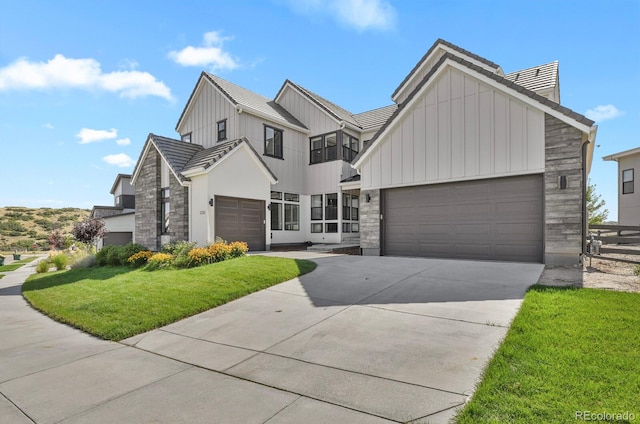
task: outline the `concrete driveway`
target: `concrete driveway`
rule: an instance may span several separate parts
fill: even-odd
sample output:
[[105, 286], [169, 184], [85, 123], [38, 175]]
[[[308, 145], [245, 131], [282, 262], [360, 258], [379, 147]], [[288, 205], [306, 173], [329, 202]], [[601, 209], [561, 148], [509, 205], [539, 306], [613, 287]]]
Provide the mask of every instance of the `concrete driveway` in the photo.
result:
[[20, 277], [11, 274], [0, 281], [0, 302], [4, 317], [0, 325], [0, 393], [0, 416], [17, 417], [11, 422], [57, 422], [74, 423], [129, 422], [322, 423], [447, 422], [471, 394], [485, 364], [505, 334], [520, 305], [526, 289], [537, 281], [544, 266], [532, 264], [382, 257], [337, 256], [294, 251], [285, 256], [312, 259], [319, 264], [314, 272], [151, 332], [117, 343], [104, 342], [52, 321], [27, 307], [15, 287]]

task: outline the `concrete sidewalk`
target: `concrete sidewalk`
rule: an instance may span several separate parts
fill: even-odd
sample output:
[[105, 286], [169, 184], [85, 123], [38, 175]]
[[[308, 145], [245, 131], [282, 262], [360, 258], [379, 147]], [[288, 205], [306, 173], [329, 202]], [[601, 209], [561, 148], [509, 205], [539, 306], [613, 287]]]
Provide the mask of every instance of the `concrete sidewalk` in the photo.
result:
[[151, 332], [117, 343], [102, 341], [55, 322], [30, 308], [20, 294], [20, 286], [35, 265], [28, 265], [0, 279], [0, 389], [0, 416], [13, 423], [101, 423], [105, 422], [228, 423], [320, 423], [447, 422], [472, 391], [483, 366], [507, 330], [527, 287], [537, 281], [543, 265], [400, 258], [377, 258], [292, 252], [289, 256], [314, 259], [320, 266], [312, 273]]

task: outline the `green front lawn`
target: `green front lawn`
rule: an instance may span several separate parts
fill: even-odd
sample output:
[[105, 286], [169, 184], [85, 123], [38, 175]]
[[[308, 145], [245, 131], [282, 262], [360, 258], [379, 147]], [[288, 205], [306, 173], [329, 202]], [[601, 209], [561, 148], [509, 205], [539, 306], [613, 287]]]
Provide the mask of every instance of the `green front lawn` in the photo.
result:
[[0, 266], [0, 272], [8, 272], [13, 271], [19, 268], [25, 264], [31, 262], [37, 258], [35, 257], [28, 257], [30, 258], [25, 258], [18, 261], [15, 261], [10, 264]]
[[488, 365], [483, 378], [473, 397], [458, 417], [459, 423], [512, 422], [584, 422], [587, 413], [599, 418], [596, 414], [627, 414], [627, 419], [623, 416], [609, 416], [620, 422], [640, 422], [640, 294], [588, 289], [574, 289], [534, 286], [530, 290], [504, 341]]
[[104, 339], [120, 340], [176, 321], [223, 304], [248, 294], [312, 271], [317, 265], [311, 261], [261, 256], [248, 256], [195, 268], [150, 271], [136, 270], [125, 267], [95, 267], [31, 275], [23, 285], [23, 295], [32, 306], [57, 320], [74, 326]]

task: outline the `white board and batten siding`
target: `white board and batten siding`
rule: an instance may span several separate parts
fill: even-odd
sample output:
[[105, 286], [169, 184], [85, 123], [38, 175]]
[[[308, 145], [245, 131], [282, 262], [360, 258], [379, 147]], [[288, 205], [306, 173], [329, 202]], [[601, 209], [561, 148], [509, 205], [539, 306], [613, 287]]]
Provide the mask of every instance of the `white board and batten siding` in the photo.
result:
[[294, 111], [294, 116], [310, 130], [309, 136], [319, 135], [339, 130], [339, 125], [336, 120], [331, 117], [323, 110], [313, 103], [306, 97], [302, 95], [296, 90], [291, 87], [287, 87], [284, 93], [279, 97], [278, 103], [288, 111]]
[[[239, 123], [239, 129], [242, 135], [248, 139], [254, 148], [278, 179], [278, 183], [271, 190], [293, 193], [304, 193], [307, 178], [306, 169], [308, 161], [308, 138], [305, 134], [283, 125], [282, 123], [269, 121], [247, 113], [241, 113]], [[274, 158], [264, 154], [264, 125], [283, 130], [283, 159]]]
[[435, 81], [424, 87], [396, 122], [386, 130], [386, 135], [380, 140], [369, 158], [361, 165], [362, 189], [396, 187], [410, 185], [428, 184], [544, 172], [544, 114], [511, 97], [503, 92], [484, 84], [478, 80], [451, 67], [446, 67]]
[[213, 147], [217, 142], [217, 122], [227, 118], [227, 140], [233, 140], [239, 138], [238, 127], [238, 115], [235, 106], [225, 97], [207, 82], [203, 81], [201, 87], [196, 94], [196, 98], [192, 102], [190, 110], [186, 112], [184, 119], [181, 124], [177, 129], [180, 135], [191, 133], [191, 143], [198, 144], [206, 148]]

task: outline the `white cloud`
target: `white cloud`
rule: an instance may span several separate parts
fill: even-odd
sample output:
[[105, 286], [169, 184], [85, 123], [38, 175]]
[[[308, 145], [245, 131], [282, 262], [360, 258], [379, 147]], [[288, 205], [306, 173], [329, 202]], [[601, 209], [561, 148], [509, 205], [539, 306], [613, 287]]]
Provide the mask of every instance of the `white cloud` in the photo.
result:
[[104, 140], [117, 138], [117, 129], [113, 128], [109, 130], [98, 130], [83, 128], [76, 134], [76, 137], [80, 138], [80, 144], [86, 144], [90, 143]]
[[231, 70], [236, 69], [239, 65], [238, 61], [231, 56], [228, 52], [223, 49], [224, 42], [233, 38], [231, 37], [222, 37], [220, 33], [216, 31], [208, 32], [203, 35], [203, 46], [198, 47], [188, 46], [181, 50], [168, 52], [168, 57], [183, 66], [209, 66], [214, 70]]
[[100, 63], [94, 59], [73, 59], [59, 54], [47, 62], [31, 62], [25, 58], [21, 58], [9, 65], [0, 69], [0, 91], [15, 89], [78, 88], [88, 90], [95, 89], [118, 93], [122, 97], [134, 98], [148, 96], [157, 96], [170, 100], [172, 98], [170, 89], [162, 82], [149, 73], [132, 70], [103, 73]]
[[122, 138], [124, 139], [120, 139], [116, 140], [116, 144], [122, 146], [130, 145], [131, 142], [129, 138]]
[[46, 123], [42, 125], [44, 126], [42, 127], [49, 129], [54, 129], [54, 126], [50, 123]]
[[135, 161], [130, 157], [123, 153], [118, 154], [108, 155], [102, 158], [107, 164], [116, 166], [121, 167], [129, 167], [134, 165]]
[[611, 104], [606, 105], [599, 105], [593, 108], [586, 111], [586, 117], [594, 121], [599, 122], [615, 118], [620, 116], [624, 113]]
[[344, 25], [355, 28], [358, 32], [370, 29], [375, 30], [390, 30], [394, 28], [397, 20], [397, 14], [395, 9], [387, 0], [287, 0], [291, 7], [297, 12], [309, 15], [324, 14], [332, 17]]

